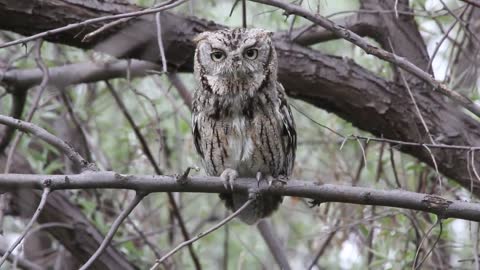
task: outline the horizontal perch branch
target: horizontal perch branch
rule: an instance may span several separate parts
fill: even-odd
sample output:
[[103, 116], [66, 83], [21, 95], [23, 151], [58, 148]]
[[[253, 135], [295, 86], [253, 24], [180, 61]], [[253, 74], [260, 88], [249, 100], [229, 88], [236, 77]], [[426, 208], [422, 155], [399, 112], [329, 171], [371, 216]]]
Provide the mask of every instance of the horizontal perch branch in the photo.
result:
[[[238, 179], [234, 185], [234, 192], [259, 192], [279, 195], [309, 198], [321, 202], [339, 202], [366, 205], [373, 205], [393, 207], [416, 210], [437, 214], [441, 218], [456, 218], [475, 221], [480, 221], [480, 204], [454, 200], [449, 200], [439, 196], [400, 190], [381, 190], [370, 188], [328, 184], [318, 184], [313, 181], [291, 180], [285, 185], [274, 185], [269, 187], [262, 182], [259, 188], [255, 179]], [[0, 174], [0, 190], [5, 190], [25, 188], [42, 189], [48, 186], [51, 190], [66, 189], [84, 189], [95, 188], [128, 189], [149, 192], [186, 192], [209, 193], [228, 193], [219, 177], [189, 177], [185, 183], [177, 181], [177, 176], [131, 175], [125, 175], [112, 172], [96, 172], [88, 171], [82, 174], [72, 175], [45, 175], [23, 174]]]

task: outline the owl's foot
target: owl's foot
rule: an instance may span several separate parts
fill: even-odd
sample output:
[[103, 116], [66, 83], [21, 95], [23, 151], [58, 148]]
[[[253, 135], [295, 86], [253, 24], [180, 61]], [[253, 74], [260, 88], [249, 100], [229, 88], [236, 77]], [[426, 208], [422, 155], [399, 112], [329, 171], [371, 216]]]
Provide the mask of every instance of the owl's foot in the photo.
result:
[[228, 168], [224, 170], [220, 176], [221, 177], [224, 184], [224, 187], [228, 190], [229, 190], [233, 191], [234, 187], [234, 182], [238, 177], [238, 173], [237, 171], [233, 169]]
[[182, 175], [175, 175], [176, 181], [180, 184], [182, 185], [187, 183], [188, 181], [188, 176], [190, 172], [192, 169], [198, 172], [201, 169], [197, 166], [189, 166], [184, 172]]
[[[268, 175], [265, 179], [267, 182], [269, 187], [271, 187], [275, 182], [279, 182], [283, 185], [287, 183], [288, 178], [285, 176], [281, 175], [277, 177], [276, 178], [270, 175]], [[263, 179], [264, 179], [261, 172], [257, 172], [256, 176], [257, 182], [257, 187], [261, 186], [260, 185], [260, 181]]]

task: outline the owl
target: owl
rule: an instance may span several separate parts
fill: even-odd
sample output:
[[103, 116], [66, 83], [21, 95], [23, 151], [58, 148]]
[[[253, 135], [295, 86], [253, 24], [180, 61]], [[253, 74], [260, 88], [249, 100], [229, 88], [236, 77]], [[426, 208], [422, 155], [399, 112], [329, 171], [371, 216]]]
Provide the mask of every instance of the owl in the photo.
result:
[[[296, 133], [294, 121], [283, 86], [277, 81], [277, 55], [271, 39], [272, 33], [262, 29], [245, 29], [230, 29], [201, 33], [194, 40], [197, 44], [194, 60], [194, 75], [198, 85], [194, 94], [192, 121], [192, 128], [195, 147], [202, 160], [203, 165], [208, 175], [221, 177], [227, 188], [233, 188], [232, 182], [239, 177], [257, 178], [257, 180], [288, 179], [292, 171], [296, 148]], [[282, 200], [282, 196], [259, 194], [251, 204], [240, 213], [239, 218], [247, 224], [254, 224], [261, 219], [268, 216], [277, 209]], [[227, 207], [234, 211], [241, 207], [249, 198], [249, 194], [234, 191], [230, 194], [220, 194]]]

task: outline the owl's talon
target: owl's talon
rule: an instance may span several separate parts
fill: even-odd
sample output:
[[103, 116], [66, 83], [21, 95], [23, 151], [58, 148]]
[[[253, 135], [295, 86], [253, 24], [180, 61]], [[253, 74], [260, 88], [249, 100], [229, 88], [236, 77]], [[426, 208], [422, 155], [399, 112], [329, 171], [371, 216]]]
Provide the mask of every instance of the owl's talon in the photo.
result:
[[261, 187], [260, 186], [260, 182], [262, 179], [262, 174], [261, 172], [257, 172], [256, 176], [257, 184], [257, 188]]
[[288, 178], [284, 176], [281, 175], [277, 177], [276, 178], [272, 176], [269, 176], [268, 179], [268, 186], [271, 187], [275, 182], [279, 182], [283, 185], [287, 184], [287, 182]]
[[231, 169], [227, 168], [229, 169], [225, 169], [220, 176], [222, 179], [225, 189], [228, 190], [233, 191], [234, 189], [234, 182], [238, 177], [238, 172], [235, 170]]

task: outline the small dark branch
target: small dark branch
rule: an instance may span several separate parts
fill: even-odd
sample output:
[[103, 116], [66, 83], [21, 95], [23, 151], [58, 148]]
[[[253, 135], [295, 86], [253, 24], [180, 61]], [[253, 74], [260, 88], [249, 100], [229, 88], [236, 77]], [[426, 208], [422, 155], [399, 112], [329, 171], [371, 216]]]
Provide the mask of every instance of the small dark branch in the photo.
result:
[[240, 213], [254, 200], [250, 199], [241, 207], [229, 216], [211, 228], [204, 232], [200, 233], [196, 236], [184, 242], [179, 245], [174, 249], [156, 261], [156, 263], [149, 269], [152, 270], [157, 269], [160, 264], [161, 263], [166, 259], [174, 254], [179, 250], [184, 247], [188, 245], [189, 246], [194, 242], [200, 239], [218, 229], [240, 214]]
[[35, 212], [29, 222], [24, 229], [22, 233], [8, 249], [4, 254], [0, 260], [0, 268], [7, 259], [12, 253], [15, 249], [25, 237], [32, 227], [38, 218], [46, 203], [49, 194], [51, 189], [47, 186], [48, 187], [44, 187], [43, 192], [40, 203], [39, 204]]
[[141, 202], [144, 197], [149, 194], [146, 192], [136, 192], [134, 199], [130, 203], [120, 214], [115, 220], [100, 246], [84, 265], [81, 266], [80, 270], [84, 270], [88, 269], [107, 247], [110, 243], [116, 232], [122, 223], [139, 203]]
[[[440, 239], [443, 231], [443, 227], [441, 218], [437, 218], [437, 221], [430, 228], [424, 236], [421, 242], [420, 243], [415, 255], [412, 268], [413, 270], [420, 269], [422, 265], [431, 253]], [[440, 226], [440, 230], [438, 235], [435, 241], [432, 246], [422, 259], [417, 265], [417, 262], [418, 258], [422, 244], [424, 241], [428, 240], [428, 237], [432, 231], [436, 226]]]
[[389, 148], [390, 154], [390, 161], [394, 178], [398, 188], [402, 188], [402, 186], [400, 182], [396, 167], [394, 156], [394, 152], [392, 148], [392, 147]]
[[[27, 122], [7, 116], [0, 115], [0, 123], [8, 126], [12, 126], [19, 130], [24, 132], [29, 133], [43, 140], [47, 143], [51, 145], [63, 153], [73, 162], [81, 168], [88, 169], [92, 169], [94, 166], [89, 166], [90, 164], [71, 146], [67, 143], [56, 136], [50, 133], [44, 129], [31, 123]], [[93, 167], [91, 168], [86, 168], [88, 167]]]
[[173, 72], [174, 73], [168, 73], [168, 77], [171, 83], [174, 85], [185, 104], [189, 109], [191, 112], [192, 108], [192, 98], [191, 94], [188, 90], [188, 89], [179, 77], [177, 73]]
[[87, 133], [86, 129], [79, 118], [78, 118], [73, 109], [73, 105], [71, 100], [67, 93], [63, 90], [60, 94], [62, 100], [72, 121], [80, 135], [80, 137], [82, 141], [81, 143], [85, 146], [86, 157], [88, 162], [90, 162], [93, 160], [92, 155], [92, 153], [90, 149], [90, 145], [87, 139]]
[[247, 28], [247, 15], [246, 0], [241, 0], [242, 2], [242, 26], [243, 28]]
[[[43, 42], [42, 40], [37, 40], [35, 47], [35, 61], [37, 65], [42, 72], [42, 79], [40, 84], [36, 93], [30, 109], [26, 117], [27, 122], [31, 121], [35, 112], [36, 112], [38, 106], [41, 98], [46, 88], [49, 81], [49, 72], [48, 68], [44, 62], [41, 57], [41, 49]], [[11, 146], [8, 152], [7, 159], [5, 167], [5, 174], [9, 171], [15, 150], [22, 137], [23, 133], [17, 133], [14, 138]]]
[[285, 10], [289, 14], [295, 14], [303, 17], [331, 31], [340, 37], [356, 45], [362, 49], [368, 54], [374, 55], [381, 59], [394, 64], [398, 66], [429, 84], [436, 90], [455, 101], [466, 108], [471, 112], [479, 117], [480, 117], [480, 107], [466, 97], [450, 89], [444, 84], [435, 80], [432, 75], [424, 71], [410, 62], [405, 58], [392, 53], [375, 46], [355, 33], [343, 27], [336, 24], [332, 21], [320, 15], [311, 13], [307, 10], [295, 5], [279, 0], [250, 0], [252, 1], [274, 6]]
[[[422, 211], [432, 213], [444, 218], [456, 218], [475, 221], [480, 221], [480, 204], [448, 199], [439, 196], [400, 190], [380, 190], [371, 188], [326, 184], [318, 184], [314, 179], [306, 180], [290, 180], [283, 186], [278, 185], [257, 187], [257, 179], [247, 179], [243, 178], [237, 180], [234, 185], [234, 189], [238, 192], [248, 192], [252, 189], [257, 189], [261, 192], [267, 194], [308, 198], [324, 202], [335, 202], [393, 207]], [[228, 193], [223, 184], [222, 180], [218, 177], [189, 177], [187, 183], [178, 183], [175, 176], [141, 175], [124, 175], [113, 172], [95, 172], [89, 171], [81, 174], [67, 175], [4, 174], [0, 174], [0, 189], [6, 190], [26, 188], [43, 189], [45, 183], [53, 190], [66, 189], [90, 189], [94, 188], [127, 189], [149, 192], [185, 192], [208, 193]]]
[[[162, 172], [154, 158], [152, 153], [144, 137], [141, 133], [133, 118], [128, 111], [125, 105], [114, 89], [112, 85], [107, 81], [105, 81], [107, 87], [111, 93], [121, 110], [124, 115], [127, 119], [142, 147], [142, 150], [151, 164], [154, 169], [156, 174], [161, 175]], [[183, 218], [180, 213], [176, 201], [172, 194], [169, 191], [167, 194], [172, 211], [179, 224], [182, 234], [185, 240], [191, 239], [185, 225]], [[197, 269], [201, 269], [201, 265], [199, 261], [198, 257], [195, 252], [191, 246], [189, 246], [189, 251], [196, 268]]]
[[[381, 33], [379, 28], [381, 27], [378, 20], [378, 15], [371, 13], [367, 13], [363, 14], [355, 14], [346, 16], [338, 19], [332, 20], [335, 24], [339, 25], [361, 36], [367, 36], [376, 37]], [[298, 44], [306, 46], [337, 39], [340, 37], [333, 32], [317, 25], [309, 25], [309, 26], [298, 28], [292, 30], [291, 40]], [[289, 33], [281, 32], [278, 35], [286, 35]]]
[[[12, 104], [10, 112], [10, 116], [14, 118], [21, 119], [22, 115], [26, 102], [27, 97], [26, 90], [22, 89], [16, 89], [12, 94]], [[10, 126], [7, 126], [0, 141], [0, 154], [3, 153], [6, 148], [9, 144], [12, 139], [14, 134], [15, 128]]]
[[[309, 270], [313, 268], [317, 263], [320, 258], [324, 253], [326, 250], [326, 249], [330, 243], [337, 232], [339, 230], [335, 230], [331, 232], [330, 232], [325, 240], [322, 244], [320, 248], [314, 258], [310, 264], [308, 268]], [[335, 225], [335, 227], [338, 227], [339, 223], [340, 223], [339, 220], [338, 220]]]
[[107, 88], [113, 97], [115, 101], [131, 127], [140, 143], [143, 152], [154, 168], [155, 172], [158, 174], [163, 174], [159, 167], [151, 151], [145, 138], [136, 124], [132, 116], [121, 98], [110, 83], [109, 81], [105, 81]]
[[461, 1], [476, 7], [479, 8], [480, 8], [480, 2], [479, 2], [475, 0], [459, 0]]

